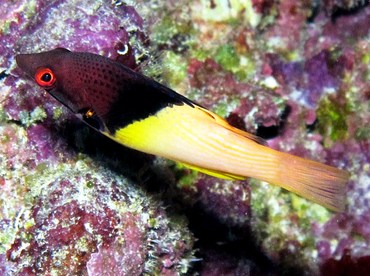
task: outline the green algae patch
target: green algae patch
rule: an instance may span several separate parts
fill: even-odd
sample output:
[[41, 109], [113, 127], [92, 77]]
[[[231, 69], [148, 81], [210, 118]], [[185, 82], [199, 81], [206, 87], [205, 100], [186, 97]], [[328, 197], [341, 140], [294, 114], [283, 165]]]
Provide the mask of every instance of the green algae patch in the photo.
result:
[[191, 49], [191, 57], [200, 61], [204, 61], [208, 58], [214, 55], [212, 51], [208, 49], [203, 49], [199, 44]]
[[9, 225], [5, 230], [3, 226], [2, 232], [1, 230], [0, 233], [0, 254], [4, 254], [10, 247], [14, 239], [15, 233], [16, 235], [16, 230], [14, 229]]
[[[175, 20], [169, 16], [165, 16], [165, 17], [161, 19], [160, 23], [155, 26], [152, 33], [151, 38], [152, 41], [159, 45], [166, 45], [171, 44], [171, 46], [175, 46], [175, 50], [179, 51], [189, 43], [188, 38], [192, 31], [192, 25], [185, 21], [179, 20]], [[180, 39], [179, 36], [183, 36], [183, 39]]]
[[321, 222], [319, 223], [324, 223], [330, 219], [331, 214], [326, 208], [319, 205], [311, 202], [297, 195], [296, 194], [290, 193], [292, 209], [293, 209], [302, 222], [302, 224], [304, 224], [308, 227], [310, 227], [312, 221]]
[[356, 130], [355, 136], [357, 140], [370, 140], [370, 128], [369, 126], [365, 126], [365, 127], [360, 128]]
[[5, 113], [4, 109], [0, 109], [0, 123], [2, 123], [6, 122], [8, 118], [7, 117], [6, 113]]
[[190, 188], [194, 187], [194, 183], [195, 183], [198, 176], [198, 172], [190, 169], [188, 168], [184, 165], [180, 163], [176, 163], [174, 169], [177, 181], [177, 187], [181, 189], [182, 188]]
[[52, 115], [54, 120], [58, 120], [60, 118], [63, 113], [63, 108], [61, 107], [55, 107], [53, 110], [53, 115]]
[[70, 166], [65, 164], [60, 164], [56, 167], [50, 166], [46, 163], [41, 163], [35, 168], [34, 173], [28, 174], [24, 176], [23, 181], [28, 191], [24, 195], [24, 202], [26, 206], [30, 206], [34, 204], [35, 199], [39, 197], [42, 192], [51, 182], [55, 181], [56, 177], [65, 170], [69, 170]]
[[94, 182], [92, 181], [87, 181], [86, 183], [86, 187], [89, 188], [93, 188], [94, 186]]
[[231, 98], [224, 101], [221, 101], [214, 105], [212, 109], [216, 114], [224, 118], [226, 117], [234, 110], [238, 107], [240, 103], [240, 99], [236, 97], [232, 98]]
[[158, 222], [156, 218], [149, 218], [148, 222], [148, 226], [151, 228], [155, 228], [158, 227]]
[[234, 47], [231, 45], [222, 45], [217, 51], [215, 58], [216, 62], [217, 62], [227, 70], [232, 71], [232, 69], [238, 66], [239, 64], [239, 58], [236, 52]]
[[170, 51], [167, 51], [163, 56], [163, 61], [162, 59], [163, 67], [163, 75], [164, 79], [168, 82], [169, 86], [174, 87], [178, 86], [186, 77], [187, 75], [187, 70], [188, 66], [187, 59], [183, 57], [183, 56]]
[[349, 107], [346, 105], [339, 104], [333, 101], [326, 97], [320, 101], [319, 106], [317, 111], [318, 125], [319, 132], [325, 137], [330, 138], [333, 142], [344, 140], [348, 137], [348, 130], [347, 117], [350, 112]]
[[252, 1], [248, 0], [216, 0], [214, 1], [202, 1], [197, 5], [193, 5], [193, 18], [210, 22], [225, 22], [232, 23], [237, 21], [237, 19], [241, 20], [247, 22], [250, 26], [255, 27], [258, 25], [262, 17], [254, 10]]
[[364, 67], [364, 76], [363, 76], [365, 81], [370, 81], [370, 67], [368, 66], [370, 63], [370, 52], [366, 52], [366, 54], [365, 52], [361, 59], [362, 63], [367, 67]]
[[25, 111], [21, 111], [19, 117], [20, 115], [20, 118], [21, 124], [27, 127], [28, 127], [42, 121], [47, 118], [47, 116], [46, 112], [42, 107], [38, 106], [32, 111], [30, 112]]
[[228, 45], [223, 45], [219, 47], [216, 51], [215, 56], [215, 61], [221, 65], [224, 69], [233, 73], [239, 80], [243, 80], [247, 79], [255, 73], [255, 65], [253, 59], [247, 55], [239, 55], [236, 50], [234, 46], [227, 44]]

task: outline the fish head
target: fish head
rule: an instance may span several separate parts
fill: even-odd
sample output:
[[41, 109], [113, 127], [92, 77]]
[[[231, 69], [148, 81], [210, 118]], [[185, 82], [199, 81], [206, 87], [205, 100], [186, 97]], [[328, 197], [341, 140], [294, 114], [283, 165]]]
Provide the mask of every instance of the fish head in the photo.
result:
[[20, 54], [15, 57], [18, 67], [29, 77], [33, 79], [36, 83], [73, 112], [78, 113], [87, 108], [83, 93], [80, 92], [84, 89], [81, 85], [75, 72], [72, 71], [69, 63], [71, 63], [71, 56], [72, 52], [63, 48], [57, 48], [53, 50], [39, 53], [25, 54]]
[[114, 75], [117, 65], [107, 58], [89, 53], [73, 52], [63, 48], [57, 48], [53, 50], [39, 53], [25, 54], [20, 54], [15, 57], [18, 66], [26, 75], [34, 80], [37, 84], [48, 92], [52, 96], [92, 127], [101, 130], [105, 129], [104, 121], [112, 105], [119, 95], [119, 88], [117, 82], [117, 76]]

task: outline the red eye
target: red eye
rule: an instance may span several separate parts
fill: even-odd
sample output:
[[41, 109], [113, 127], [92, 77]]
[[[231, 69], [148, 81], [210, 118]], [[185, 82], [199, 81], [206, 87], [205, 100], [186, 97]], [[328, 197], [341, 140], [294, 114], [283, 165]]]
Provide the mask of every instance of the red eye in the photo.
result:
[[35, 75], [35, 79], [38, 85], [39, 85], [43, 87], [50, 87], [55, 83], [56, 79], [54, 73], [48, 68], [39, 68], [36, 73]]

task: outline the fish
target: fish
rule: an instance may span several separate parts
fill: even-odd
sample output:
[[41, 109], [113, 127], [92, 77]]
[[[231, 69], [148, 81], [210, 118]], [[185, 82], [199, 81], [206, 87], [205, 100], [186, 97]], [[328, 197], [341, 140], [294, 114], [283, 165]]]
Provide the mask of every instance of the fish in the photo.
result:
[[232, 126], [223, 118], [164, 85], [111, 59], [96, 54], [85, 52], [74, 52], [64, 48], [58, 48], [45, 52], [15, 55], [16, 62], [21, 71], [88, 125], [113, 140], [127, 147], [150, 154], [160, 156], [181, 163], [190, 168], [215, 177], [234, 180], [242, 180], [248, 178], [254, 178], [276, 185], [336, 212], [342, 212], [345, 207], [345, 188], [350, 176], [348, 172], [331, 166], [270, 148], [262, 138]]

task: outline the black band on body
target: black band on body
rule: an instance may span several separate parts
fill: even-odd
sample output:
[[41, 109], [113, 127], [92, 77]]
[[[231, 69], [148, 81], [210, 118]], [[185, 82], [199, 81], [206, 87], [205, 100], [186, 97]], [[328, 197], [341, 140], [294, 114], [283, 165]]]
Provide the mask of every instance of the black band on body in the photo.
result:
[[112, 134], [119, 129], [123, 128], [136, 121], [139, 121], [154, 115], [162, 109], [174, 105], [181, 105], [186, 104], [193, 107], [193, 103], [188, 99], [168, 88], [160, 84], [155, 81], [141, 75], [137, 74], [134, 79], [125, 77], [125, 80], [118, 93], [118, 98], [111, 106], [110, 110], [104, 117], [105, 125]]

